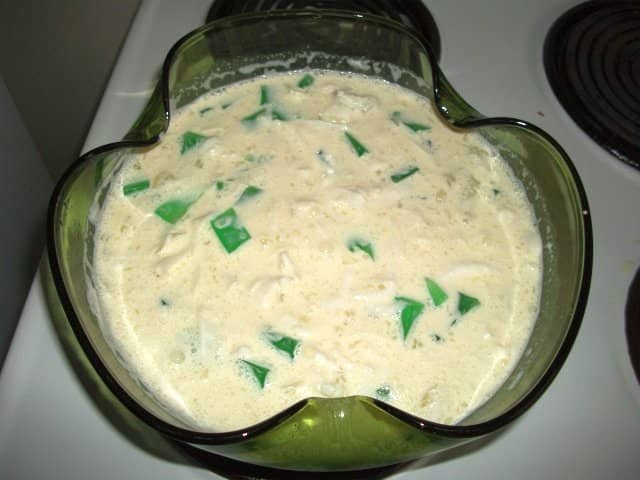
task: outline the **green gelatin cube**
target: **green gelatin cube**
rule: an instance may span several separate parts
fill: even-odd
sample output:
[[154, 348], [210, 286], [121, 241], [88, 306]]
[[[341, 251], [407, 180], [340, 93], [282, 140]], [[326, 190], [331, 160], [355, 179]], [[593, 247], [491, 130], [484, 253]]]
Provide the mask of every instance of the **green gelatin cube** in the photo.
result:
[[395, 173], [390, 176], [391, 180], [395, 183], [397, 183], [411, 176], [420, 170], [418, 169], [420, 168], [413, 166], [409, 166], [402, 170]]
[[244, 160], [250, 163], [263, 163], [270, 160], [270, 156], [266, 154], [257, 154], [249, 153], [245, 155]]
[[237, 201], [236, 204], [239, 204], [244, 202], [249, 199], [254, 197], [262, 193], [264, 191], [260, 188], [255, 186], [250, 186], [246, 187]]
[[288, 117], [280, 111], [275, 109], [272, 109], [272, 120], [287, 121], [288, 119]]
[[186, 131], [181, 138], [181, 149], [180, 153], [184, 154], [201, 144], [208, 138], [203, 135], [190, 131]]
[[267, 332], [265, 336], [268, 342], [277, 349], [284, 353], [288, 356], [293, 360], [297, 354], [298, 346], [300, 345], [300, 341], [291, 337], [286, 336], [273, 332]]
[[367, 148], [354, 136], [348, 132], [344, 132], [345, 136], [351, 145], [358, 157], [360, 157], [369, 152]]
[[316, 158], [321, 161], [321, 162], [327, 166], [332, 167], [331, 163], [329, 162], [325, 153], [321, 148], [320, 150], [316, 151]]
[[150, 181], [145, 179], [140, 181], [126, 184], [123, 187], [123, 195], [127, 196], [143, 191], [149, 188], [150, 184]]
[[266, 108], [263, 107], [255, 112], [241, 119], [241, 121], [245, 126], [250, 127], [250, 126], [254, 125], [258, 118], [266, 113]]
[[444, 303], [448, 298], [447, 293], [433, 280], [429, 278], [425, 279], [427, 289], [431, 298], [433, 305], [437, 307]]
[[415, 322], [422, 313], [424, 309], [424, 304], [415, 300], [405, 297], [395, 297], [395, 301], [401, 305], [400, 317], [403, 334], [403, 339], [406, 339]]
[[269, 89], [268, 87], [264, 85], [260, 87], [260, 105], [265, 105], [269, 103], [270, 103], [270, 94]]
[[394, 111], [391, 115], [391, 120], [397, 125], [401, 124], [401, 123], [410, 129], [415, 132], [431, 130], [430, 126], [416, 122], [408, 121], [403, 118], [403, 114], [398, 111]]
[[305, 74], [299, 81], [297, 85], [300, 88], [304, 88], [302, 89], [309, 87], [314, 83], [315, 79], [311, 74]]
[[231, 253], [238, 249], [242, 244], [248, 241], [251, 237], [248, 231], [239, 224], [239, 220], [234, 209], [230, 208], [217, 216], [210, 222], [211, 226], [227, 253]]
[[365, 253], [373, 260], [375, 260], [375, 256], [374, 249], [372, 243], [362, 239], [358, 238], [350, 239], [347, 245], [349, 251], [354, 252], [357, 250], [359, 250]]
[[403, 122], [405, 126], [406, 126], [410, 129], [415, 132], [431, 130], [431, 127], [426, 125], [414, 122]]
[[174, 224], [182, 218], [186, 213], [195, 200], [181, 200], [177, 199], [175, 200], [171, 200], [164, 203], [157, 207], [154, 213], [162, 219], [170, 224]]
[[376, 389], [375, 392], [376, 397], [382, 400], [386, 400], [389, 398], [391, 391], [390, 387], [385, 385]]
[[258, 383], [263, 390], [266, 380], [267, 376], [270, 371], [270, 369], [264, 366], [245, 360], [240, 360], [244, 365], [248, 367], [249, 370], [252, 374]]
[[480, 305], [480, 301], [476, 298], [472, 296], [460, 292], [458, 300], [458, 312], [462, 315], [467, 313], [474, 308], [478, 307]]

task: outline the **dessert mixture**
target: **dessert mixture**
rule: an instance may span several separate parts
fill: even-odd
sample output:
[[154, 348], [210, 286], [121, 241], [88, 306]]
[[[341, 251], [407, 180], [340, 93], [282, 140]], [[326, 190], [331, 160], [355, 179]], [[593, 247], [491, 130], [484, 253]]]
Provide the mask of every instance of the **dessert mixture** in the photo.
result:
[[477, 134], [455, 131], [439, 119], [428, 100], [383, 80], [329, 72], [301, 72], [261, 77], [211, 93], [172, 115], [170, 128], [157, 145], [128, 157], [113, 174], [104, 204], [97, 213], [94, 263], [95, 309], [125, 362], [163, 403], [198, 427], [224, 432], [252, 425], [307, 397], [372, 396], [425, 419], [454, 425], [489, 398], [509, 375], [523, 351], [537, 316], [542, 274], [541, 238], [524, 190], [504, 161]]

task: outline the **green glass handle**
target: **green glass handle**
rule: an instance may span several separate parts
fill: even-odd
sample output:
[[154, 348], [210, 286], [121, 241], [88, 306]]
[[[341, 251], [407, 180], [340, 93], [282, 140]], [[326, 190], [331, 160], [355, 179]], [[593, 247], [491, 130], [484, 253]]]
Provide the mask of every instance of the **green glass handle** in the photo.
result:
[[169, 117], [163, 101], [162, 88], [160, 82], [154, 90], [151, 97], [143, 110], [123, 139], [123, 141], [143, 142], [148, 143], [155, 142], [162, 133], [167, 129], [169, 121]]
[[434, 97], [437, 108], [446, 121], [456, 126], [462, 126], [471, 122], [487, 118], [479, 112], [464, 100], [447, 80], [438, 67], [434, 65], [435, 70], [434, 81]]

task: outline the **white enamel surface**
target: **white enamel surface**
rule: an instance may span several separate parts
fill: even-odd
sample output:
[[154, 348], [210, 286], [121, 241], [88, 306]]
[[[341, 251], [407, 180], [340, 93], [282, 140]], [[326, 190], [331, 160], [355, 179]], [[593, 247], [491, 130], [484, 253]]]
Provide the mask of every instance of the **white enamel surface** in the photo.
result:
[[[443, 43], [442, 69], [452, 83], [474, 107], [489, 115], [508, 115], [532, 121], [555, 137], [571, 157], [587, 189], [594, 230], [594, 274], [588, 306], [576, 343], [558, 377], [539, 401], [514, 425], [479, 448], [464, 448], [436, 464], [397, 475], [402, 479], [500, 478], [537, 479], [543, 478], [636, 479], [640, 470], [637, 444], [640, 437], [640, 390], [627, 357], [624, 333], [624, 305], [628, 285], [640, 261], [640, 224], [636, 205], [640, 196], [640, 175], [616, 161], [582, 133], [558, 103], [547, 82], [542, 64], [543, 38], [555, 19], [578, 1], [557, 0], [469, 1], [432, 0], [428, 4], [439, 26]], [[212, 478], [212, 474], [184, 461], [168, 446], [151, 452], [113, 426], [92, 399], [96, 395], [79, 383], [55, 336], [36, 277], [0, 377], [0, 477], [13, 479], [160, 478], [189, 479]], [[86, 144], [86, 149], [120, 138], [139, 113], [163, 57], [174, 40], [203, 22], [210, 1], [176, 2], [165, 0], [143, 3], [107, 89]]]

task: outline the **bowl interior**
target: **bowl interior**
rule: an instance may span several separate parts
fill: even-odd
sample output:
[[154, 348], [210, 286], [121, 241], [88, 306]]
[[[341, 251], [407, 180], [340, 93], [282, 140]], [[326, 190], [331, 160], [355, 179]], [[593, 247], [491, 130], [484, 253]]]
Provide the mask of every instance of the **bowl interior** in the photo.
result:
[[[365, 15], [334, 12], [288, 12], [230, 17], [202, 27], [180, 40], [167, 55], [161, 80], [144, 112], [122, 142], [103, 146], [84, 155], [65, 174], [56, 187], [50, 205], [48, 231], [49, 260], [57, 292], [70, 323], [90, 363], [123, 404], [144, 421], [173, 438], [217, 448], [232, 457], [249, 458], [258, 463], [297, 468], [310, 468], [313, 458], [322, 458], [312, 468], [349, 468], [392, 463], [440, 449], [462, 439], [490, 433], [524, 412], [549, 384], [564, 361], [577, 332], [586, 301], [591, 263], [591, 236], [586, 199], [578, 177], [566, 154], [546, 133], [522, 121], [484, 118], [457, 94], [442, 75], [427, 48], [397, 23]], [[100, 327], [100, 320], [90, 307], [94, 220], [90, 205], [103, 199], [112, 173], [129, 154], [154, 143], [167, 127], [171, 112], [210, 90], [270, 72], [285, 72], [311, 68], [357, 73], [379, 77], [431, 98], [446, 121], [459, 128], [476, 130], [502, 154], [524, 186], [536, 213], [544, 245], [544, 273], [540, 313], [524, 355], [507, 381], [490, 400], [457, 426], [437, 425], [367, 397], [351, 397], [346, 399], [302, 401], [266, 422], [235, 432], [209, 433], [198, 430], [160, 404], [142, 382], [129, 373]], [[286, 439], [301, 437], [301, 425], [308, 425], [308, 439], [298, 444], [302, 452], [284, 454], [266, 446], [280, 445]], [[386, 443], [387, 448], [372, 455], [362, 451], [367, 442], [350, 442], [345, 430], [369, 440], [369, 444]], [[322, 449], [334, 437], [342, 451]], [[332, 415], [337, 409], [350, 415]], [[398, 446], [389, 447], [391, 438]]]

